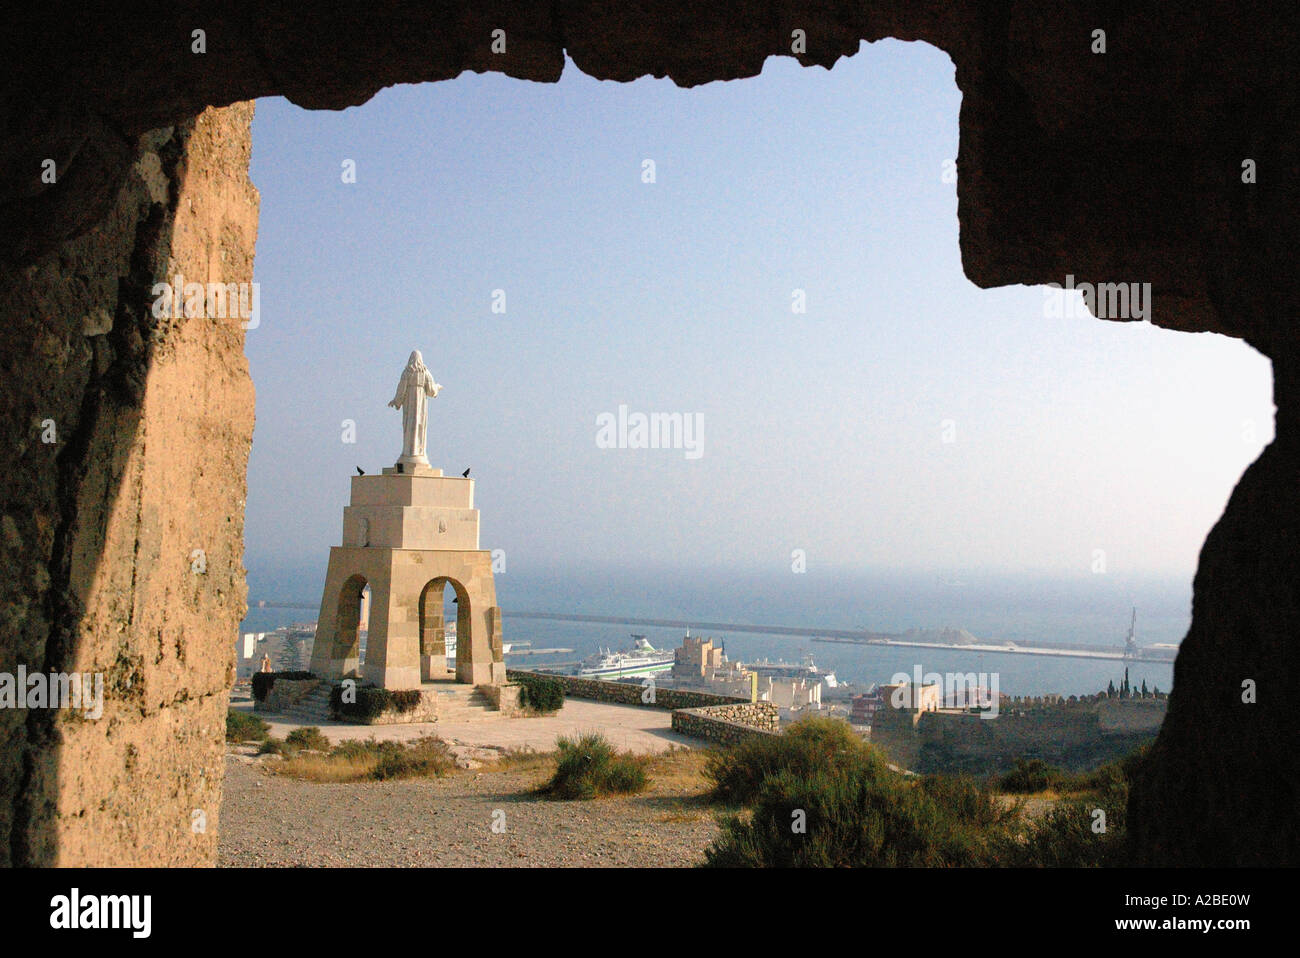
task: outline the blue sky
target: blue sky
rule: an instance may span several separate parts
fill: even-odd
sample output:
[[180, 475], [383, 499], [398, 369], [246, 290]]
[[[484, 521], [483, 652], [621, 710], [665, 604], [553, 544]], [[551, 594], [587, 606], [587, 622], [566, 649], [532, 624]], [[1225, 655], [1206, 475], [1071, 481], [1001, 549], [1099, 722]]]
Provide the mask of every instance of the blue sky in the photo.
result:
[[[1239, 341], [1085, 318], [1045, 318], [1041, 288], [976, 289], [961, 273], [955, 184], [942, 182], [943, 162], [956, 156], [959, 98], [949, 57], [929, 45], [883, 41], [826, 71], [772, 58], [759, 77], [681, 91], [668, 81], [596, 82], [569, 64], [559, 84], [531, 84], [492, 74], [386, 90], [358, 109], [309, 113], [278, 99], [258, 101], [251, 175], [263, 202], [254, 278], [261, 284], [261, 321], [245, 345], [257, 391], [257, 423], [249, 473], [245, 563], [253, 574], [272, 567], [325, 571], [356, 465], [374, 473], [400, 453], [400, 414], [386, 407], [409, 350], [417, 347], [444, 390], [430, 405], [429, 458], [450, 473], [473, 467], [484, 548], [505, 548], [511, 569], [542, 574], [589, 567], [788, 570], [794, 548], [806, 551], [809, 572], [894, 569], [1085, 575], [1100, 548], [1113, 571], [1190, 578], [1201, 543], [1245, 467], [1273, 435], [1269, 363]], [[692, 461], [679, 450], [598, 449], [595, 418], [624, 404], [639, 412], [677, 412], [702, 417], [704, 454]], [[793, 290], [806, 291], [807, 312], [792, 313]], [[356, 443], [343, 443], [343, 420], [357, 422]], [[356, 161], [356, 183], [342, 183], [343, 161]], [[491, 312], [495, 289], [505, 290], [506, 313]], [[642, 183], [643, 160], [654, 160], [656, 183]]]

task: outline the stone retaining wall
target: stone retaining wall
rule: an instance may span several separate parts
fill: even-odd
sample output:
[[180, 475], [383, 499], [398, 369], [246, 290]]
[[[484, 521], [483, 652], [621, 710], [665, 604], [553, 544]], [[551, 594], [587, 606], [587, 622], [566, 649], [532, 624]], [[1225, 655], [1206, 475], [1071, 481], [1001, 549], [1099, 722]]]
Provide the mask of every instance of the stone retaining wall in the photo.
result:
[[264, 702], [254, 699], [254, 711], [278, 712], [282, 713], [310, 693], [322, 683], [320, 679], [291, 680], [277, 679], [268, 691]]
[[673, 710], [671, 726], [674, 731], [720, 744], [729, 745], [759, 736], [779, 734], [779, 721], [777, 705], [769, 702], [743, 702], [724, 705]]
[[639, 683], [634, 684], [590, 679], [512, 669], [507, 671], [507, 679], [512, 682], [526, 681], [530, 679], [545, 679], [559, 682], [564, 688], [566, 696], [620, 704], [630, 704], [672, 710], [734, 704], [749, 704], [749, 699], [745, 698], [692, 691], [655, 687], [653, 701], [643, 700], [648, 691]]
[[341, 715], [334, 716], [338, 720], [354, 724], [373, 725], [435, 723], [438, 716], [437, 693], [421, 692], [421, 703], [410, 711], [400, 712], [390, 708], [371, 719]]
[[[412, 710], [401, 712], [391, 708], [372, 718], [338, 714], [331, 711], [330, 718], [351, 724], [368, 725], [380, 725], [437, 722], [437, 693], [421, 690], [421, 703]], [[284, 714], [301, 700], [323, 684], [322, 679], [307, 679], [299, 680], [277, 679], [268, 692], [265, 701], [254, 700], [254, 711]]]
[[524, 712], [519, 703], [520, 687], [516, 685], [480, 685], [476, 687], [491, 703], [496, 710], [508, 717], [516, 717]]

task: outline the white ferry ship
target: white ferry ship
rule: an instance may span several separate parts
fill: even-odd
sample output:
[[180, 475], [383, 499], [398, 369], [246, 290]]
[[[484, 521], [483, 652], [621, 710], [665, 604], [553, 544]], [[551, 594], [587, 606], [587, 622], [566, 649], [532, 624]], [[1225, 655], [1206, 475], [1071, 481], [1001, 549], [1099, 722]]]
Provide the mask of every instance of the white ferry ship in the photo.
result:
[[672, 668], [675, 658], [673, 650], [656, 650], [643, 635], [633, 634], [634, 646], [630, 650], [615, 652], [609, 649], [603, 649], [586, 659], [580, 664], [576, 673], [580, 677], [607, 680], [647, 676], [668, 671]]

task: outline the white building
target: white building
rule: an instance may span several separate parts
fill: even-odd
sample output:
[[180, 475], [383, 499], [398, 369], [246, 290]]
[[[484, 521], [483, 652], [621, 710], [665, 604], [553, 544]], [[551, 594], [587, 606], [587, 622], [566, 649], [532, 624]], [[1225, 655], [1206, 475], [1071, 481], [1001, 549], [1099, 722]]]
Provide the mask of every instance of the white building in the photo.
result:
[[237, 638], [236, 645], [236, 679], [242, 679], [250, 677], [259, 667], [261, 655], [257, 648], [258, 644], [264, 641], [266, 632], [254, 633], [244, 633]]
[[777, 705], [781, 709], [797, 710], [810, 708], [821, 709], [821, 681], [799, 677], [795, 678], [783, 678], [767, 676], [761, 679], [759, 698]]

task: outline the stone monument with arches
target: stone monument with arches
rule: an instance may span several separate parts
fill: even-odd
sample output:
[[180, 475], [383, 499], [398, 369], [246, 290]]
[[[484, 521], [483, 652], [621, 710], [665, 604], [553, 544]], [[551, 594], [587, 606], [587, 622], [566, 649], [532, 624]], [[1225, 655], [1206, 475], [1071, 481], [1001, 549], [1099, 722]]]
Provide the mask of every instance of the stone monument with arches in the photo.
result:
[[[331, 548], [310, 670], [321, 679], [355, 678], [388, 689], [418, 688], [422, 682], [448, 680], [479, 685], [505, 684], [501, 614], [496, 602], [491, 553], [479, 548], [479, 511], [473, 507], [474, 479], [447, 476], [430, 465], [425, 452], [428, 401], [440, 390], [415, 350], [404, 369], [391, 405], [403, 412], [403, 451], [396, 464], [377, 475], [352, 476], [350, 504], [344, 509], [343, 544]], [[449, 584], [455, 593], [457, 646], [454, 671], [447, 667], [443, 594]], [[359, 637], [362, 603], [369, 588], [367, 648], [362, 661]]]

